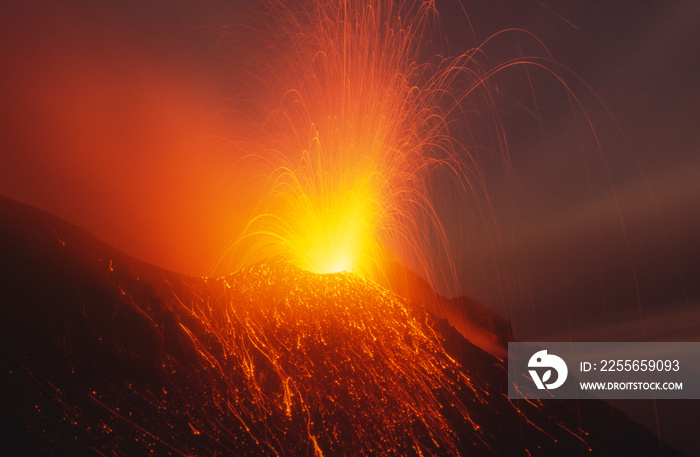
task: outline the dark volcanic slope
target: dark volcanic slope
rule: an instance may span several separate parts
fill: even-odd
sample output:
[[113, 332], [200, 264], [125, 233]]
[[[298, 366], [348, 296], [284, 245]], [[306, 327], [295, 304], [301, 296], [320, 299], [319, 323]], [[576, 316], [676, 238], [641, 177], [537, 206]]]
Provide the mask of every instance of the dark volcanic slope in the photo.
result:
[[[392, 455], [657, 455], [662, 450], [651, 434], [600, 402], [511, 402], [505, 397], [507, 377], [503, 362], [469, 343], [442, 319], [354, 274], [316, 275], [300, 270], [281, 260], [271, 261], [213, 281], [166, 272], [119, 253], [78, 228], [26, 206], [0, 198], [0, 369], [0, 454], [115, 455]], [[664, 456], [679, 455], [664, 446]]]

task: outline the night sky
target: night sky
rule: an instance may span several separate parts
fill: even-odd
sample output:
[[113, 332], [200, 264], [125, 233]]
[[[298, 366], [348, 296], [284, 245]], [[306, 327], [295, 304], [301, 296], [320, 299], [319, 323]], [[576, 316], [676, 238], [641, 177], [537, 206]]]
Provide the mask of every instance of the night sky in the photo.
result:
[[[700, 134], [694, 126], [700, 118], [699, 60], [695, 57], [700, 50], [700, 8], [695, 2], [522, 2], [504, 2], [503, 7], [513, 26], [531, 31], [546, 45], [555, 60], [578, 76], [567, 80], [574, 95], [584, 107], [599, 141], [600, 151], [585, 127], [589, 120], [573, 110], [559, 84], [534, 69], [530, 75], [544, 126], [529, 115], [535, 105], [528, 99], [527, 74], [514, 75], [502, 86], [504, 117], [509, 137], [513, 171], [507, 179], [495, 177], [488, 183], [505, 243], [498, 257], [503, 278], [511, 284], [501, 300], [521, 339], [582, 340], [697, 340], [700, 305], [700, 245], [695, 234], [700, 224], [700, 164], [698, 157]], [[491, 287], [474, 286], [477, 296], [493, 304], [498, 286], [491, 280], [494, 276], [485, 251], [478, 262], [470, 255], [463, 257], [467, 276]], [[496, 19], [504, 12], [485, 13], [484, 35], [508, 26]]]
[[[494, 63], [518, 46], [523, 55], [553, 56], [568, 88], [544, 70], [522, 67], [497, 74], [490, 82], [509, 143], [510, 165], [487, 153], [478, 154], [485, 189], [465, 199], [439, 187], [437, 208], [450, 238], [462, 290], [509, 317], [520, 340], [697, 340], [700, 317], [700, 243], [696, 237], [700, 223], [700, 128], [700, 84], [700, 5], [692, 1], [594, 1], [580, 2], [516, 0], [499, 3], [483, 1], [465, 2], [473, 32], [456, 2], [439, 1], [442, 53], [457, 55], [505, 28], [524, 28], [542, 41], [546, 51], [523, 33], [511, 32], [494, 38], [485, 49]], [[216, 259], [237, 234], [260, 193], [265, 168], [245, 158], [253, 127], [278, 99], [281, 88], [273, 87], [263, 77], [281, 56], [244, 2], [86, 1], [69, 2], [31, 1], [3, 5], [0, 10], [1, 117], [0, 194], [60, 215], [120, 249], [165, 268], [197, 275], [210, 274]], [[494, 215], [475, 219], [473, 205], [484, 204], [488, 195]], [[492, 133], [483, 132], [484, 145]]]

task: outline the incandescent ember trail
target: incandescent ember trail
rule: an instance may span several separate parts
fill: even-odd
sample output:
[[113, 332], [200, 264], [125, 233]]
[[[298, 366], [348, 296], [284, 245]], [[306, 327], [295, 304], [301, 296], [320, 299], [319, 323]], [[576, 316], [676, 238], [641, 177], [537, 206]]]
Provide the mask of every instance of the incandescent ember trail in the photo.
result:
[[[455, 285], [451, 248], [433, 201], [445, 192], [465, 197], [483, 188], [483, 177], [473, 154], [481, 147], [472, 135], [471, 115], [490, 127], [496, 140], [486, 147], [507, 162], [507, 152], [489, 80], [502, 69], [528, 62], [526, 58], [516, 55], [498, 65], [489, 62], [480, 46], [453, 58], [439, 56], [439, 18], [432, 1], [411, 2], [386, 0], [329, 2], [310, 0], [293, 7], [281, 2], [264, 2], [264, 16], [283, 58], [260, 77], [270, 86], [282, 89], [278, 107], [265, 118], [253, 158], [274, 168], [266, 191], [245, 230], [221, 260], [234, 270], [270, 257], [281, 255], [303, 269], [323, 274], [351, 270], [384, 284], [387, 262], [395, 258], [426, 277]], [[478, 220], [489, 217], [488, 205], [470, 210]], [[453, 135], [455, 128], [462, 133], [457, 137]]]
[[[462, 424], [472, 424], [471, 440], [480, 440], [480, 434], [458, 392], [467, 388], [473, 401], [484, 402], [484, 393], [477, 389], [455, 360], [444, 351], [440, 338], [431, 326], [431, 316], [415, 308], [399, 297], [354, 273], [320, 275], [304, 271], [285, 261], [277, 260], [250, 267], [230, 276], [205, 283], [206, 289], [193, 292], [209, 300], [191, 304], [191, 317], [211, 334], [216, 344], [208, 344], [181, 327], [202, 365], [197, 376], [202, 376], [221, 420], [237, 418], [229, 427], [247, 430], [244, 437], [273, 452], [298, 454], [309, 448], [315, 449], [315, 455], [344, 455], [348, 453], [374, 455], [459, 454], [459, 440], [449, 417], [459, 417]], [[217, 417], [204, 417], [195, 427], [211, 430], [216, 428]], [[273, 430], [274, 441], [267, 436]]]

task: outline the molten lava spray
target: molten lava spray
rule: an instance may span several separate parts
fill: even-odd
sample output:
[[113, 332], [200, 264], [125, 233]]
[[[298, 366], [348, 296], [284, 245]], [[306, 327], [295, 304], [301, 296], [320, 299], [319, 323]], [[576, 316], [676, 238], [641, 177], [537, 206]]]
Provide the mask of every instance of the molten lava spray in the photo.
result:
[[[437, 18], [433, 2], [373, 1], [310, 1], [293, 10], [282, 2], [270, 2], [268, 14], [278, 44], [283, 42], [284, 64], [275, 68], [270, 80], [287, 89], [277, 110], [269, 115], [262, 130], [261, 152], [255, 155], [274, 165], [268, 191], [254, 216], [231, 251], [239, 267], [280, 254], [301, 268], [320, 274], [351, 270], [381, 282], [388, 259], [397, 259], [428, 277], [436, 274], [434, 262], [440, 251], [449, 258], [445, 236], [431, 200], [431, 180], [440, 169], [442, 178], [450, 174], [458, 187], [468, 188], [465, 152], [449, 134], [450, 118], [465, 96], [484, 84], [483, 73], [476, 61], [477, 49], [454, 60], [439, 58], [421, 64], [431, 40], [428, 25]], [[448, 91], [459, 79], [462, 88], [457, 97]]]

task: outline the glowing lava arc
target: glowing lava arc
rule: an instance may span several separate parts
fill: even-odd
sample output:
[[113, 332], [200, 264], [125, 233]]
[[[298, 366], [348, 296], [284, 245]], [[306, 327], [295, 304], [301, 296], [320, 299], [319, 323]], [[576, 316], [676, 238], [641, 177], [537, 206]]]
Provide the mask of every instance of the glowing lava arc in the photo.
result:
[[269, 77], [272, 82], [288, 89], [278, 109], [266, 119], [259, 157], [269, 162], [273, 169], [268, 192], [233, 249], [242, 266], [280, 254], [306, 270], [323, 274], [351, 270], [378, 281], [387, 258], [399, 258], [405, 264], [426, 272], [430, 262], [422, 253], [432, 244], [428, 237], [441, 239], [444, 248], [444, 237], [429, 194], [431, 176], [436, 167], [445, 167], [459, 180], [463, 179], [462, 163], [454, 158], [455, 145], [449, 136], [442, 103], [451, 96], [443, 91], [454, 77], [454, 67], [447, 68], [442, 61], [435, 64], [419, 63], [430, 17], [435, 17], [433, 2], [399, 2], [378, 0], [337, 2], [312, 1], [291, 12], [282, 2], [271, 2], [268, 17], [277, 17], [275, 43], [283, 43], [285, 68], [276, 68]]

